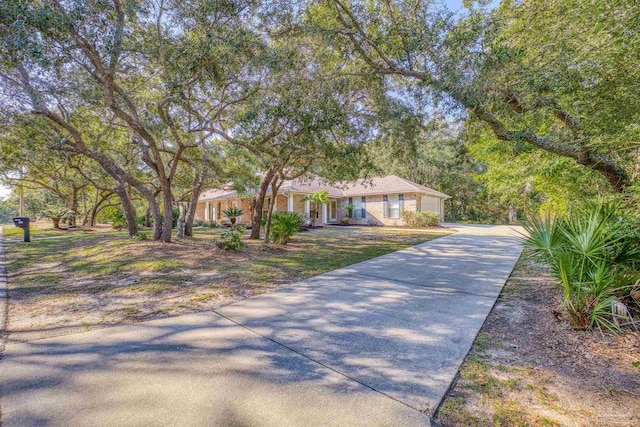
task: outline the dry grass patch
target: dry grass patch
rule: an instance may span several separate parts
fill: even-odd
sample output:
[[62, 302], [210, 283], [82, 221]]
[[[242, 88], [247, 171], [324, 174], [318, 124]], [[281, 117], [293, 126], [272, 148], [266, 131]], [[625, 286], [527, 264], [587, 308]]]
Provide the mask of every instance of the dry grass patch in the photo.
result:
[[214, 240], [220, 232], [214, 229], [199, 229], [194, 237], [178, 240], [170, 244], [147, 241], [134, 241], [124, 234], [107, 230], [72, 233], [52, 238], [35, 239], [28, 245], [11, 238], [7, 245], [9, 280], [9, 340], [20, 341], [67, 333], [94, 327], [139, 321], [161, 316], [174, 315], [210, 309], [293, 282], [438, 237], [443, 233], [346, 227], [318, 229], [298, 234], [287, 246], [266, 245], [261, 242], [245, 240], [247, 247], [239, 252], [221, 250], [215, 247]]
[[587, 426], [592, 427], [639, 426], [640, 388], [640, 334], [629, 334], [619, 337], [603, 336], [596, 332], [579, 331], [572, 329], [559, 310], [560, 294], [559, 288], [545, 266], [528, 259], [525, 254], [520, 260], [467, 357], [454, 384], [438, 412], [436, 419], [441, 426]]

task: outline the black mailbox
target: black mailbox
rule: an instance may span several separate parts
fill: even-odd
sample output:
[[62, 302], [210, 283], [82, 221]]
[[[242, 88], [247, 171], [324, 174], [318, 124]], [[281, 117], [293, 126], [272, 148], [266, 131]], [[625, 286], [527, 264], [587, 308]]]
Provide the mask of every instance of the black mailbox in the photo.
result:
[[24, 238], [24, 242], [30, 242], [30, 231], [29, 224], [30, 226], [30, 221], [28, 217], [14, 217], [13, 220], [15, 226], [23, 229]]

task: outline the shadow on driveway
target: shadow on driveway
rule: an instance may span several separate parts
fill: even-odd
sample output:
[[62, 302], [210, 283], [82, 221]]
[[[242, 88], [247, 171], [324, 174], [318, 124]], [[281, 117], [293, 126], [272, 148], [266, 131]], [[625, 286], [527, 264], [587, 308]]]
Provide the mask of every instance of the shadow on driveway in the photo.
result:
[[0, 367], [3, 425], [222, 425], [226, 426], [343, 425], [429, 425], [429, 416], [443, 397], [518, 258], [521, 250], [518, 238], [491, 235], [491, 228], [486, 235], [455, 234], [328, 273], [219, 309], [217, 313], [201, 313], [17, 344], [8, 345]]

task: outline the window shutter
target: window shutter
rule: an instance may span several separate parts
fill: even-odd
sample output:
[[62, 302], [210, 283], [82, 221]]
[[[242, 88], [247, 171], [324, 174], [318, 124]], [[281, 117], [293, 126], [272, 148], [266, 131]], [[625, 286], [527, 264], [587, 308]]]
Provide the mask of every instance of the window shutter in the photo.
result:
[[388, 197], [389, 196], [385, 195], [383, 197], [383, 216], [384, 218], [388, 218], [389, 216], [389, 208]]
[[404, 209], [404, 199], [403, 194], [399, 194], [399, 211], [400, 215], [401, 215]]
[[361, 201], [362, 205], [361, 212], [361, 218], [366, 218], [366, 197], [364, 196], [362, 196]]
[[[349, 218], [353, 218], [353, 209], [350, 209], [348, 212], [348, 216]], [[348, 204], [349, 206], [353, 206], [353, 200], [350, 196], [350, 198], [348, 198]]]

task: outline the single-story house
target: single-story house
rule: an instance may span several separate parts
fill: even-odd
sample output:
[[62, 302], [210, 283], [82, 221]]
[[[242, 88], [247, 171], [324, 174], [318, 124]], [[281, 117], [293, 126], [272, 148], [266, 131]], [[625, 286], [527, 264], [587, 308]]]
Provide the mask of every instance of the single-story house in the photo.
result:
[[[282, 210], [299, 212], [309, 218], [316, 217], [316, 223], [328, 224], [338, 223], [340, 219], [349, 216], [351, 224], [400, 226], [404, 225], [401, 215], [402, 211], [422, 211], [437, 212], [444, 221], [444, 201], [451, 196], [394, 175], [389, 175], [355, 182], [348, 182], [330, 186], [319, 177], [297, 179], [284, 182], [275, 198], [268, 192], [264, 207], [265, 213], [270, 203], [275, 203], [274, 210]], [[211, 189], [203, 192], [199, 199], [195, 216], [195, 220], [225, 222], [224, 209], [235, 206], [243, 210], [243, 215], [237, 219], [239, 223], [250, 223], [251, 210], [250, 196], [239, 194], [228, 185], [222, 188]], [[317, 208], [311, 202], [302, 200], [305, 196], [321, 190], [327, 190], [329, 203]], [[349, 205], [356, 207], [350, 213], [345, 207]]]

